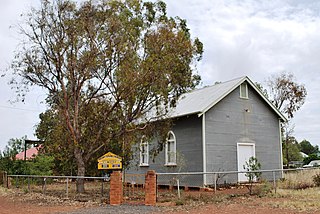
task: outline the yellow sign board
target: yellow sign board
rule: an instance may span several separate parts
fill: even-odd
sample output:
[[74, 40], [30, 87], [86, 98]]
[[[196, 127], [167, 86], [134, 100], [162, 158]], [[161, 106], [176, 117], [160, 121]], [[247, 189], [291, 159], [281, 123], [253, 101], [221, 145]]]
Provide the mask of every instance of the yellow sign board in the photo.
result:
[[98, 169], [122, 169], [122, 159], [121, 157], [110, 152], [107, 153], [98, 159]]

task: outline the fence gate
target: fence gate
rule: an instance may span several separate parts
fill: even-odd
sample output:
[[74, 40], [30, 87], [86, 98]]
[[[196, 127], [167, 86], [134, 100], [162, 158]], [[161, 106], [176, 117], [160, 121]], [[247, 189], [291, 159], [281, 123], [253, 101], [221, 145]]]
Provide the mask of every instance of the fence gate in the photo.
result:
[[145, 200], [145, 174], [124, 174], [123, 177], [124, 177], [123, 190], [123, 201], [124, 203], [135, 204], [144, 204]]

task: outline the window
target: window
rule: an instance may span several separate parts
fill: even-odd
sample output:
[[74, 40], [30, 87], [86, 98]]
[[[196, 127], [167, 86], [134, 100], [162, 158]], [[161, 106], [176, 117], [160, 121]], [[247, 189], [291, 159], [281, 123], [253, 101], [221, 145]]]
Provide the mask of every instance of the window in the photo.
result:
[[146, 137], [144, 136], [143, 136], [140, 143], [140, 166], [148, 166], [149, 164], [149, 145]]
[[240, 86], [240, 98], [244, 98], [248, 99], [248, 90], [247, 83], [242, 83]]
[[176, 139], [174, 134], [171, 130], [168, 134], [166, 141], [165, 148], [165, 165], [168, 166], [175, 166], [176, 164]]

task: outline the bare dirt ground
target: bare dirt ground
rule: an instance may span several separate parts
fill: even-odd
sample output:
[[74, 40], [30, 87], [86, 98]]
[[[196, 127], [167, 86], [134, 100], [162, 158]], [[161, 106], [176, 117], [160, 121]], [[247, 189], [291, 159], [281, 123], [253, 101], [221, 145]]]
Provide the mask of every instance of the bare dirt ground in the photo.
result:
[[[157, 207], [135, 206], [130, 205], [112, 206], [91, 202], [77, 202], [59, 198], [30, 193], [26, 194], [9, 191], [10, 192], [0, 192], [0, 214], [18, 214], [22, 213], [27, 214], [47, 214], [51, 213], [76, 214], [96, 214], [101, 213], [105, 214], [112, 213], [156, 213], [179, 214], [187, 213], [194, 214], [211, 213], [242, 214], [246, 213], [259, 214], [303, 214], [320, 213], [316, 208], [303, 210], [294, 208], [293, 206], [286, 207], [278, 205], [289, 203], [290, 198], [272, 197], [263, 197], [243, 195], [237, 196], [217, 198], [217, 200], [208, 202], [204, 196], [201, 200], [196, 200], [191, 203], [185, 204], [180, 206], [176, 206], [176, 203], [172, 201], [158, 203]], [[193, 193], [193, 198], [197, 193]]]
[[64, 206], [54, 205], [47, 205], [31, 204], [27, 202], [23, 201], [15, 200], [6, 196], [0, 196], [0, 214], [20, 214], [24, 213], [25, 214], [46, 214], [59, 212], [63, 212], [75, 210], [79, 207], [73, 206], [68, 206], [62, 205]]

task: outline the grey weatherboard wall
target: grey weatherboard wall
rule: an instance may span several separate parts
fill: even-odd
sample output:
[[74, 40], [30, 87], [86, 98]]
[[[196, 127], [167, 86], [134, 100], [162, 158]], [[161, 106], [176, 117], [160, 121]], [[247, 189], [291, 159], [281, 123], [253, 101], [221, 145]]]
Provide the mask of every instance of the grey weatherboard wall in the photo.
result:
[[[149, 166], [139, 166], [139, 151], [137, 150], [129, 169], [125, 172], [143, 174], [150, 170], [154, 170], [159, 173], [164, 172], [211, 172], [238, 171], [237, 143], [250, 143], [255, 145], [255, 156], [261, 164], [263, 170], [282, 169], [282, 158], [280, 130], [280, 121], [281, 113], [278, 112], [251, 86], [252, 82], [247, 82], [248, 90], [248, 99], [240, 98], [240, 86], [234, 86], [233, 91], [227, 91], [227, 95], [205, 112], [201, 110], [190, 115], [180, 116], [173, 119], [174, 123], [172, 129], [176, 137], [177, 161], [177, 166], [165, 166], [165, 156], [162, 150], [155, 158], [154, 163], [150, 155]], [[180, 185], [194, 186], [213, 185], [213, 175], [197, 175], [195, 176], [179, 176]], [[238, 182], [238, 176], [235, 172], [234, 174], [221, 176], [218, 180], [219, 184], [224, 183], [234, 183]], [[158, 176], [158, 184], [173, 184], [170, 181], [171, 177], [162, 176]], [[263, 173], [263, 178], [272, 179], [273, 173]], [[156, 146], [156, 140], [150, 143], [149, 150]], [[230, 81], [224, 85], [216, 86], [220, 89], [227, 85], [231, 87]], [[197, 96], [203, 91], [199, 90], [195, 92]], [[239, 84], [239, 82], [236, 78], [232, 83]], [[213, 88], [208, 88], [211, 93], [215, 93]], [[192, 100], [189, 99], [187, 103], [192, 105]], [[280, 172], [275, 176], [280, 177]], [[209, 92], [204, 88], [205, 93]], [[242, 81], [247, 81], [245, 77]], [[202, 147], [205, 142], [205, 148]]]
[[[237, 143], [251, 143], [255, 144], [255, 156], [261, 164], [263, 169], [267, 170], [274, 169], [279, 169], [282, 167], [280, 138], [279, 125], [279, 120], [278, 115], [274, 113], [273, 109], [268, 105], [265, 102], [255, 90], [248, 84], [248, 99], [240, 98], [240, 94], [239, 87], [229, 94], [212, 108], [205, 113], [205, 131], [206, 153], [206, 171], [238, 171], [237, 152]], [[220, 181], [222, 183], [232, 183], [237, 182], [237, 174], [224, 176]], [[206, 180], [206, 184], [212, 184], [212, 176], [207, 176]], [[268, 179], [272, 178], [272, 173], [266, 173], [264, 177]], [[243, 171], [243, 169], [238, 170]]]
[[[145, 173], [149, 170], [154, 170], [157, 172], [196, 172], [203, 171], [202, 138], [202, 123], [201, 118], [196, 115], [187, 116], [174, 119], [172, 130], [174, 133], [176, 138], [177, 166], [165, 166], [165, 156], [164, 151], [159, 152], [156, 156], [154, 161], [152, 161], [152, 157], [150, 157], [149, 166], [139, 166], [139, 153], [138, 151], [134, 153], [135, 155], [129, 169], [126, 172], [130, 174], [134, 173], [141, 174]], [[194, 175], [192, 176], [180, 176], [179, 178], [181, 185], [192, 186], [203, 186], [203, 175]], [[158, 184], [171, 184], [167, 181], [175, 176], [158, 175]], [[158, 145], [155, 139], [149, 146], [149, 150], [152, 150], [153, 147]]]

